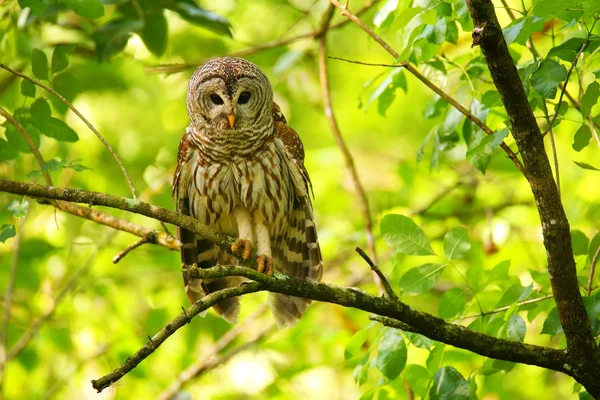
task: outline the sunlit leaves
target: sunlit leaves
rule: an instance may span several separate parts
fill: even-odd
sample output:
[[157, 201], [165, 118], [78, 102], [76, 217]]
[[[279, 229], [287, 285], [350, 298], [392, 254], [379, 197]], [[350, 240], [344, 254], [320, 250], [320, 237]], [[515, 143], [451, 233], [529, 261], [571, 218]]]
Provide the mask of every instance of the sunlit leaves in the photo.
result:
[[406, 380], [415, 394], [424, 398], [426, 389], [427, 389], [430, 378], [428, 370], [424, 367], [420, 365], [416, 364], [407, 364], [402, 373], [402, 378]]
[[577, 166], [583, 169], [593, 171], [600, 171], [600, 169], [588, 163], [583, 162], [573, 161]]
[[441, 318], [447, 319], [455, 317], [464, 311], [466, 303], [466, 297], [465, 293], [462, 289], [458, 288], [453, 288], [446, 291], [440, 300], [438, 311], [438, 316]]
[[576, 56], [577, 52], [579, 52], [585, 42], [585, 38], [572, 38], [552, 48], [548, 53], [547, 57], [557, 57], [564, 61], [569, 62], [573, 62]]
[[18, 218], [24, 218], [29, 208], [29, 202], [26, 200], [14, 200], [8, 204], [7, 208], [11, 213], [13, 217]]
[[581, 15], [582, 11], [571, 11], [574, 10], [580, 10], [578, 0], [542, 0], [535, 3], [532, 10], [533, 14], [542, 17], [557, 17], [565, 21], [569, 21]]
[[591, 112], [592, 108], [597, 102], [600, 95], [600, 84], [594, 80], [587, 88], [581, 100], [581, 106], [580, 111], [584, 118], [588, 116]]
[[368, 378], [369, 366], [369, 360], [370, 352], [367, 352], [354, 369], [352, 375], [355, 382], [358, 386], [362, 386], [366, 382]]
[[434, 378], [434, 381], [429, 393], [431, 400], [468, 400], [470, 397], [470, 383], [453, 367], [448, 366], [439, 369]]
[[55, 47], [52, 56], [51, 66], [51, 70], [53, 74], [61, 71], [67, 68], [69, 63], [69, 58], [76, 47], [73, 45], [60, 45]]
[[85, 170], [90, 170], [92, 169], [72, 161], [64, 161], [57, 157], [55, 157], [50, 160], [44, 163], [42, 170], [34, 170], [27, 175], [31, 178], [35, 178], [42, 175], [42, 171], [52, 172], [67, 168], [72, 169], [78, 172], [81, 172]]
[[445, 266], [443, 265], [432, 263], [428, 263], [418, 267], [412, 268], [405, 273], [401, 278], [399, 284], [400, 288], [405, 292], [412, 295], [418, 295], [426, 292], [433, 288], [439, 279]]
[[167, 48], [168, 36], [168, 25], [163, 10], [158, 10], [152, 12], [145, 16], [144, 26], [141, 32], [141, 37], [148, 50], [157, 56], [162, 56]]
[[380, 78], [376, 78], [370, 81], [365, 84], [365, 89], [369, 89], [374, 86], [364, 107], [368, 109], [370, 105], [376, 101], [378, 101], [378, 111], [380, 115], [385, 116], [387, 110], [395, 98], [397, 89], [400, 88], [406, 91], [407, 89], [407, 82], [401, 67], [396, 68], [391, 68], [389, 72], [385, 76], [383, 80], [376, 85]]
[[123, 19], [113, 19], [97, 29], [92, 36], [96, 44], [97, 57], [100, 62], [108, 59], [115, 54], [121, 51], [126, 45], [131, 35], [131, 32], [135, 32], [140, 31], [144, 25], [143, 21]]
[[344, 356], [345, 360], [349, 360], [355, 357], [360, 351], [362, 347], [366, 341], [368, 336], [368, 331], [365, 329], [356, 332], [348, 341], [345, 348], [344, 352]]
[[531, 77], [530, 81], [534, 88], [542, 97], [551, 99], [555, 97], [557, 93], [557, 89], [559, 84], [564, 81], [567, 75], [567, 71], [566, 67], [551, 59], [546, 59], [541, 64], [538, 70]]
[[197, 6], [193, 0], [182, 0], [178, 1], [169, 1], [165, 7], [177, 13], [186, 20], [194, 24], [202, 27], [221, 35], [231, 36], [231, 30], [229, 22], [223, 17], [212, 12], [206, 10]]
[[509, 320], [507, 324], [506, 331], [506, 337], [510, 340], [518, 341], [523, 342], [525, 337], [526, 330], [526, 326], [525, 322], [520, 315], [514, 314]]
[[583, 232], [579, 230], [571, 230], [571, 236], [573, 251], [574, 255], [587, 255], [589, 246], [589, 240]]
[[39, 123], [45, 122], [50, 119], [51, 115], [51, 110], [46, 100], [42, 98], [39, 98], [34, 101], [30, 107], [31, 116], [33, 120]]
[[389, 24], [393, 18], [394, 13], [398, 5], [398, 0], [387, 0], [374, 16], [373, 20], [374, 26], [381, 27], [385, 24]]
[[65, 0], [67, 6], [80, 16], [91, 18], [98, 18], [104, 16], [104, 6], [100, 0]]
[[560, 317], [559, 319], [558, 311], [555, 306], [549, 313], [544, 322], [541, 334], [555, 335], [563, 332], [563, 328], [560, 322]]
[[538, 32], [543, 30], [544, 24], [546, 19], [538, 17], [534, 15], [529, 15], [514, 21], [502, 30], [507, 44], [509, 45], [514, 42], [523, 45], [529, 38], [533, 32]]
[[74, 142], [79, 140], [78, 136], [75, 131], [71, 128], [63, 121], [56, 118], [52, 117], [47, 120], [42, 122], [40, 121], [36, 121], [36, 124], [39, 128], [46, 136], [51, 137], [59, 141], [70, 142]]
[[16, 234], [16, 230], [14, 225], [10, 224], [2, 224], [0, 227], [0, 243], [4, 243], [9, 239], [15, 236]]
[[448, 231], [444, 238], [444, 250], [446, 257], [451, 260], [454, 259], [460, 259], [464, 257], [466, 253], [470, 250], [471, 244], [468, 235], [467, 229], [460, 227], [456, 227]]
[[433, 255], [435, 254], [424, 232], [415, 224], [413, 220], [405, 216], [396, 214], [389, 214], [384, 217], [381, 223], [381, 231], [387, 244], [395, 250], [408, 255]]
[[407, 358], [407, 349], [401, 331], [390, 327], [380, 340], [376, 362], [377, 369], [388, 379], [393, 380], [397, 378], [404, 368]]
[[23, 96], [30, 97], [35, 97], [36, 91], [36, 86], [32, 83], [29, 81], [25, 79], [24, 78], [21, 82], [21, 93]]
[[496, 132], [492, 135], [487, 135], [481, 139], [479, 143], [467, 151], [467, 160], [483, 174], [485, 174], [494, 150], [500, 145], [508, 134], [508, 129], [505, 128]]
[[32, 64], [32, 69], [35, 76], [39, 79], [47, 80], [49, 76], [48, 73], [48, 60], [46, 54], [42, 51], [38, 49], [32, 49], [32, 59], [31, 57]]

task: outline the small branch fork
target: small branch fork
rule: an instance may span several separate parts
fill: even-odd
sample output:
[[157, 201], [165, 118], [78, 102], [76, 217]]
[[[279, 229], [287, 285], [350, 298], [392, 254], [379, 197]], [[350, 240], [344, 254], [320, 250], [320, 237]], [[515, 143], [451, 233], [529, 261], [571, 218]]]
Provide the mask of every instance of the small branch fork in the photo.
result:
[[[443, 91], [423, 75], [407, 61], [405, 60], [393, 65], [394, 67], [404, 68], [447, 102], [468, 118], [487, 134], [491, 136], [494, 132], [487, 125], [449, 95]], [[397, 60], [401, 55], [396, 51], [386, 42], [370, 28], [363, 23], [356, 15], [351, 12], [336, 0], [330, 0], [331, 4], [341, 10], [342, 14], [357, 25], [379, 44], [391, 55]], [[504, 150], [506, 154], [520, 171], [525, 175], [525, 171], [522, 163], [510, 147], [503, 142], [500, 146]], [[372, 65], [372, 64], [342, 59], [341, 60], [364, 65]], [[379, 64], [379, 66], [392, 66], [392, 65], [383, 65]]]

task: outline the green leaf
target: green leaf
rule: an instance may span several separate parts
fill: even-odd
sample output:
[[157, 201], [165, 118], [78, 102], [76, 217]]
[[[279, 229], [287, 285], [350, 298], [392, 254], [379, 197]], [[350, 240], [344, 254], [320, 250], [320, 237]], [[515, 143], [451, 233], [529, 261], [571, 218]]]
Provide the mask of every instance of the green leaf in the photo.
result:
[[396, 379], [403, 370], [407, 360], [407, 349], [401, 331], [397, 329], [390, 328], [381, 339], [378, 350], [378, 354], [376, 360], [376, 367], [387, 379], [392, 380]]
[[17, 157], [19, 153], [15, 145], [1, 138], [0, 139], [0, 161], [12, 160], [13, 159], [17, 158]]
[[514, 314], [510, 319], [507, 324], [506, 333], [506, 337], [510, 340], [518, 341], [523, 342], [525, 337], [526, 331], [526, 326], [525, 322], [520, 315]]
[[431, 350], [426, 362], [427, 369], [432, 376], [435, 370], [436, 372], [440, 367], [442, 363], [445, 348], [445, 344], [441, 343], [437, 343], [435, 347]]
[[104, 16], [104, 6], [100, 0], [65, 0], [67, 6], [71, 9], [76, 13], [81, 16], [94, 19]]
[[480, 143], [471, 149], [467, 151], [467, 160], [483, 174], [485, 174], [490, 161], [491, 156], [496, 148], [499, 146], [508, 135], [508, 129], [506, 128], [496, 132], [492, 135], [487, 135], [481, 139]]
[[121, 51], [126, 45], [132, 32], [137, 32], [143, 29], [144, 25], [142, 21], [119, 18], [120, 19], [114, 19], [94, 31], [92, 36], [96, 44], [97, 55], [100, 62], [108, 59], [115, 54]]
[[541, 0], [533, 5], [532, 13], [540, 17], [557, 17], [565, 21], [569, 21], [574, 18], [578, 18], [582, 13], [582, 11], [568, 11], [566, 10], [580, 9], [578, 2], [578, 0]]
[[158, 10], [150, 13], [145, 17], [144, 27], [141, 33], [141, 37], [144, 43], [150, 52], [159, 57], [163, 55], [167, 47], [168, 37], [168, 25], [163, 10]]
[[30, 97], [35, 97], [36, 90], [36, 86], [32, 83], [29, 81], [25, 79], [24, 78], [21, 82], [21, 93], [23, 96]]
[[391, 23], [392, 18], [395, 11], [398, 5], [398, 0], [388, 0], [378, 11], [375, 15], [373, 19], [373, 24], [378, 27], [382, 27]]
[[369, 365], [368, 364], [370, 354], [368, 351], [365, 355], [354, 369], [352, 375], [355, 382], [359, 387], [366, 383], [368, 376]]
[[581, 100], [581, 106], [580, 111], [584, 118], [591, 114], [592, 107], [597, 103], [600, 92], [600, 84], [595, 81], [589, 85], [586, 90]]
[[16, 234], [16, 230], [14, 225], [8, 224], [3, 224], [0, 228], [0, 241], [1, 243], [5, 243], [8, 239], [14, 237]]
[[50, 4], [46, 1], [34, 0], [20, 0], [18, 1], [19, 5], [22, 9], [29, 8], [31, 9], [31, 13], [36, 16], [41, 16], [45, 12], [49, 5]]
[[446, 291], [440, 300], [438, 312], [438, 317], [446, 319], [453, 318], [463, 312], [466, 304], [466, 296], [463, 290], [459, 288], [453, 288]]
[[424, 398], [426, 394], [426, 389], [427, 389], [430, 378], [428, 370], [424, 367], [420, 365], [416, 364], [407, 364], [402, 374], [402, 378], [406, 380], [411, 388], [420, 398]]
[[371, 95], [369, 99], [370, 103], [375, 96], [378, 100], [378, 111], [381, 116], [385, 116], [387, 110], [394, 100], [396, 96], [397, 89], [400, 88], [406, 92], [407, 88], [407, 83], [406, 78], [401, 68], [394, 68], [378, 87]]
[[391, 248], [404, 254], [413, 255], [436, 255], [431, 247], [429, 242], [423, 231], [415, 224], [413, 220], [405, 216], [396, 214], [388, 214], [383, 219], [380, 228], [385, 241]]
[[44, 98], [38, 98], [30, 107], [31, 116], [34, 121], [44, 122], [48, 120], [51, 116], [51, 111], [50, 107], [47, 102]]
[[486, 283], [483, 285], [482, 290], [488, 285], [493, 282], [498, 281], [503, 281], [508, 277], [508, 273], [510, 266], [511, 260], [505, 260], [498, 263], [492, 270], [489, 274], [489, 277]]
[[47, 120], [43, 121], [35, 121], [35, 125], [39, 128], [42, 133], [47, 136], [55, 139], [59, 141], [71, 142], [75, 142], [79, 140], [78, 136], [75, 131], [68, 126], [64, 121], [52, 117]]
[[433, 340], [430, 339], [420, 334], [409, 332], [403, 331], [403, 334], [410, 343], [416, 347], [423, 349], [430, 349], [433, 345]]
[[587, 255], [589, 246], [589, 240], [583, 232], [579, 230], [571, 230], [571, 236], [573, 251], [573, 255]]
[[470, 384], [455, 368], [447, 366], [439, 369], [434, 377], [434, 381], [429, 393], [431, 400], [470, 400]]
[[558, 85], [566, 79], [567, 75], [567, 71], [566, 67], [551, 59], [545, 59], [541, 64], [537, 71], [532, 76], [530, 80], [533, 87], [542, 97], [552, 99], [556, 97]]
[[18, 201], [20, 200], [13, 200], [12, 202], [8, 204], [7, 208], [15, 218], [24, 218], [29, 208], [29, 202], [26, 200]]
[[530, 15], [523, 18], [520, 18], [514, 21], [506, 27], [503, 31], [507, 45], [509, 45], [514, 42], [519, 44], [524, 45], [533, 32], [539, 32], [543, 30], [546, 19], [545, 17], [541, 18], [533, 15]]
[[[33, 153], [29, 145], [20, 132], [11, 124], [6, 127], [5, 134], [9, 144], [13, 147], [18, 151], [22, 153]], [[26, 126], [25, 122], [22, 122], [23, 126], [28, 132], [34, 144], [39, 148], [40, 140], [39, 131], [37, 131], [30, 129]]]
[[52, 84], [53, 88], [68, 100], [70, 101], [74, 100], [75, 96], [82, 91], [82, 86], [79, 80], [72, 75], [70, 72], [65, 72], [58, 75], [52, 80]]
[[191, 0], [189, 1], [183, 1], [169, 2], [166, 8], [167, 8], [179, 14], [184, 19], [196, 25], [200, 26], [220, 35], [232, 37], [230, 24], [226, 18], [199, 7]]
[[344, 357], [346, 361], [350, 359], [355, 357], [361, 349], [366, 341], [368, 336], [368, 331], [365, 329], [356, 332], [348, 341], [345, 348], [344, 353]]
[[599, 232], [591, 239], [588, 254], [588, 262], [592, 262], [593, 259], [596, 252], [600, 246], [600, 232]]
[[35, 76], [39, 79], [48, 80], [49, 75], [48, 74], [48, 62], [46, 54], [42, 51], [38, 49], [32, 49], [32, 69]]
[[401, 289], [405, 292], [414, 295], [418, 295], [428, 291], [435, 286], [441, 275], [445, 266], [439, 264], [429, 263], [408, 270], [401, 278], [399, 284]]
[[51, 67], [52, 73], [58, 72], [67, 68], [69, 63], [69, 58], [75, 49], [75, 45], [58, 45], [54, 50], [52, 56]]
[[558, 311], [555, 306], [549, 313], [543, 325], [543, 330], [542, 328], [541, 334], [555, 335], [563, 332], [563, 328], [560, 322], [560, 317], [559, 319]]
[[597, 168], [587, 163], [575, 161], [573, 161], [576, 165], [583, 169], [594, 171], [600, 171], [600, 169]]
[[470, 251], [471, 245], [468, 235], [467, 229], [460, 227], [456, 227], [448, 231], [444, 238], [444, 251], [446, 256], [449, 260], [456, 259], [461, 259]]
[[553, 57], [557, 57], [566, 62], [572, 63], [583, 44], [586, 40], [582, 38], [572, 38], [553, 48], [548, 52], [547, 58]]

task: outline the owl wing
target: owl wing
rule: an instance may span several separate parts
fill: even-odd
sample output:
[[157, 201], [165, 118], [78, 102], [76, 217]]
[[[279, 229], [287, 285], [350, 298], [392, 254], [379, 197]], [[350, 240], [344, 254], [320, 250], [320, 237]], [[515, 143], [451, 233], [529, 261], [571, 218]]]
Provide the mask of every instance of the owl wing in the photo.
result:
[[[172, 197], [176, 198], [177, 212], [184, 215], [188, 215], [198, 219], [193, 210], [202, 210], [205, 199], [198, 194], [194, 197], [192, 191], [196, 190], [193, 180], [195, 165], [198, 161], [194, 156], [196, 148], [188, 131], [182, 139], [179, 147], [177, 164], [173, 181]], [[186, 269], [195, 264], [200, 268], [209, 268], [214, 266], [218, 263], [224, 265], [235, 265], [237, 261], [220, 248], [209, 241], [204, 239], [198, 239], [195, 233], [177, 226], [177, 236], [180, 247], [182, 269]], [[239, 285], [242, 280], [238, 277], [231, 277], [208, 280], [194, 279], [187, 279], [184, 273], [184, 282], [186, 295], [192, 304], [208, 294], [225, 288]], [[235, 322], [240, 308], [238, 297], [223, 300], [212, 307], [217, 313], [230, 322]], [[197, 201], [201, 204], [193, 206], [192, 201]]]
[[[275, 132], [275, 139], [281, 141], [285, 150], [285, 157], [290, 177], [293, 183], [294, 191], [294, 197], [292, 210], [283, 233], [275, 238], [271, 246], [277, 269], [291, 277], [318, 282], [322, 279], [323, 263], [316, 232], [311, 201], [309, 194], [312, 188], [309, 176], [304, 166], [304, 151], [302, 143], [297, 133], [287, 125], [285, 118], [275, 103], [273, 113]], [[305, 311], [311, 301], [307, 299], [278, 294], [270, 294], [270, 300], [272, 309], [279, 326], [287, 326], [295, 324]]]

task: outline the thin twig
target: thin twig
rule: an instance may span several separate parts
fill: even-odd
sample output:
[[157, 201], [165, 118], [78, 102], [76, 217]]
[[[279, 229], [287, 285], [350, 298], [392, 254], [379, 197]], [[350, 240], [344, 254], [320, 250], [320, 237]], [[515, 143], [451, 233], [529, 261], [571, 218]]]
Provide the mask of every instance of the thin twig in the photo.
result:
[[[335, 59], [356, 64], [371, 66], [382, 66], [387, 67], [404, 68], [447, 102], [468, 118], [480, 128], [488, 135], [492, 135], [495, 133], [487, 125], [449, 95], [443, 91], [423, 75], [413, 66], [407, 61], [403, 61], [397, 64], [374, 64], [368, 63], [336, 57], [328, 57]], [[347, 16], [360, 27], [393, 56], [397, 59], [399, 55], [395, 50], [354, 15], [347, 10], [342, 13]], [[509, 146], [502, 142], [500, 146], [515, 165], [525, 177], [525, 171], [523, 165]], [[331, 3], [337, 6], [341, 4], [335, 0], [331, 0]]]
[[93, 388], [100, 392], [117, 381], [134, 368], [149, 355], [153, 352], [169, 337], [179, 329], [188, 323], [191, 318], [222, 300], [233, 297], [264, 290], [261, 284], [253, 282], [234, 287], [225, 289], [210, 294], [197, 301], [174, 319], [156, 334], [139, 350], [122, 364], [110, 373], [98, 379], [91, 381]]
[[516, 18], [512, 10], [507, 3], [507, 1], [505, 0], [501, 0], [501, 4], [502, 3], [504, 9], [512, 21], [515, 21]]
[[[231, 57], [246, 57], [260, 52], [266, 50], [284, 46], [300, 40], [314, 38], [321, 34], [320, 27], [313, 31], [300, 34], [288, 38], [278, 39], [265, 44], [250, 48], [231, 52], [225, 55]], [[179, 72], [197, 67], [212, 57], [208, 57], [188, 63], [170, 64], [166, 64], [147, 66], [145, 69], [147, 73], [165, 73], [169, 74]], [[367, 11], [373, 6], [382, 0], [373, 0], [366, 3], [355, 15], [359, 15]], [[329, 29], [337, 29], [349, 24], [349, 19], [330, 25]]]
[[[321, 30], [323, 33], [319, 38], [319, 73], [325, 112], [327, 118], [334, 138], [344, 158], [347, 170], [352, 180], [363, 219], [367, 245], [371, 257], [377, 265], [378, 261], [373, 233], [373, 222], [371, 214], [367, 195], [361, 182], [351, 153], [341, 133], [332, 105], [327, 63], [327, 49], [326, 40], [327, 24], [333, 13], [334, 7], [330, 5], [323, 19]], [[379, 287], [381, 282], [377, 282]]]
[[426, 204], [421, 207], [414, 210], [410, 212], [411, 216], [423, 214], [427, 213], [432, 207], [451, 193], [456, 189], [465, 184], [465, 181], [460, 177], [455, 183], [443, 189], [433, 198]]
[[592, 290], [592, 285], [595, 272], [596, 265], [599, 257], [600, 255], [600, 245], [599, 245], [591, 261], [590, 267], [590, 271], [587, 284], [587, 294], [588, 298], [591, 294]]
[[221, 352], [238, 338], [241, 334], [245, 333], [248, 329], [267, 309], [267, 305], [265, 304], [255, 311], [252, 315], [245, 319], [242, 323], [235, 325], [224, 334], [214, 345], [207, 354], [184, 370], [179, 375], [168, 388], [158, 395], [157, 400], [170, 400], [188, 383], [192, 380], [197, 378], [208, 371], [224, 363], [234, 355], [257, 343], [269, 332], [273, 329], [273, 325], [267, 326], [253, 339], [233, 349], [221, 357], [217, 357]]
[[[474, 314], [467, 315], [460, 318], [461, 320], [480, 317], [498, 313], [505, 311], [509, 309], [515, 305], [509, 305], [507, 306], [500, 307], [490, 311]], [[521, 306], [535, 303], [549, 299], [553, 299], [553, 295], [548, 295], [537, 298], [522, 301], [515, 303], [517, 307]]]
[[551, 124], [547, 106], [545, 102], [543, 103], [544, 107], [544, 113], [546, 120], [549, 125], [548, 131], [550, 134], [550, 139], [552, 151], [556, 180], [556, 184], [558, 192], [559, 198], [561, 195], [560, 174], [558, 157], [552, 125], [555, 119], [559, 112], [560, 104], [560, 100], [559, 102]]
[[150, 237], [142, 237], [142, 238], [131, 244], [114, 256], [112, 260], [115, 265], [117, 263], [130, 252], [140, 246], [147, 243], [150, 243], [154, 240]]
[[0, 67], [13, 74], [27, 80], [32, 83], [42, 88], [56, 97], [63, 103], [85, 123], [88, 127], [99, 139], [112, 155], [118, 164], [126, 180], [134, 199], [137, 198], [134, 186], [122, 162], [114, 150], [98, 131], [67, 99], [55, 90], [32, 78], [20, 72], [15, 70], [0, 62]]
[[389, 300], [394, 301], [399, 301], [399, 298], [393, 290], [389, 282], [385, 276], [378, 267], [360, 247], [356, 247], [356, 251], [367, 263], [370, 267], [373, 272], [378, 276], [385, 291], [387, 295]]
[[[50, 318], [67, 293], [74, 287], [79, 278], [90, 270], [96, 257], [100, 250], [110, 243], [117, 231], [111, 231], [100, 245], [96, 249], [83, 266], [74, 273], [68, 280], [50, 304], [49, 308], [43, 313], [41, 317], [37, 320], [24, 332], [16, 343], [9, 351], [6, 357], [6, 361], [9, 361], [21, 353], [26, 346], [33, 338], [43, 324], [47, 322]], [[0, 365], [0, 369], [4, 368]]]

